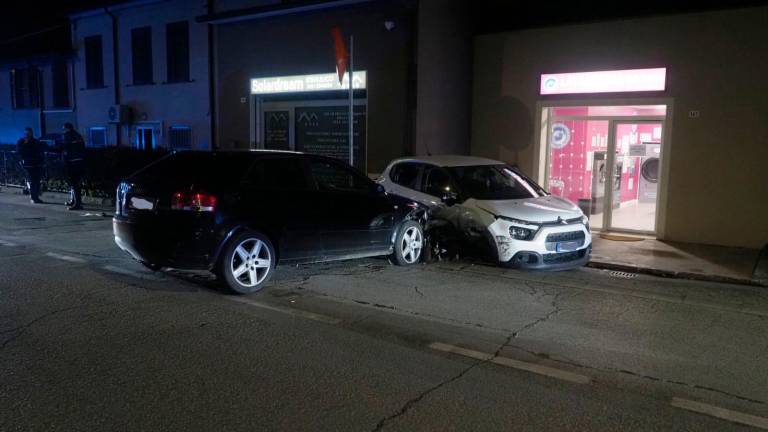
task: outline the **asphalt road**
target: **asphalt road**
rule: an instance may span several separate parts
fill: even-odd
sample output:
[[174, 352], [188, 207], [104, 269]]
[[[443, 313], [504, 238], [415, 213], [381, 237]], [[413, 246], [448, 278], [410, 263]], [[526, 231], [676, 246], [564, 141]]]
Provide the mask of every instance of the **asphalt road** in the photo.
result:
[[7, 191], [0, 193], [0, 431], [212, 430], [414, 430], [723, 431], [768, 429], [768, 293], [766, 289], [626, 275], [588, 269], [558, 273], [527, 273], [490, 267], [467, 261], [440, 262], [403, 269], [376, 259], [280, 268], [268, 290], [243, 298], [222, 293], [216, 281], [206, 274], [172, 271], [148, 272], [112, 245], [111, 220], [95, 209], [72, 214], [55, 205], [33, 206]]

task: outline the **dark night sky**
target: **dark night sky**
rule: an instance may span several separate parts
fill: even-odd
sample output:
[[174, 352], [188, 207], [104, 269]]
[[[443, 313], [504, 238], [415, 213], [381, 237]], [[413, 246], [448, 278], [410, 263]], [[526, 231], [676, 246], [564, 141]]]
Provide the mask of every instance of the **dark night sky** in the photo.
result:
[[[484, 33], [578, 22], [584, 22], [627, 17], [635, 17], [766, 4], [768, 0], [650, 0], [628, 1], [616, 0], [604, 4], [594, 1], [580, 0], [560, 1], [470, 0], [465, 0], [470, 2], [476, 33]], [[0, 60], [53, 51], [65, 51], [69, 45], [66, 14], [79, 11], [122, 2], [118, 0], [64, 0], [53, 3], [29, 0], [15, 4], [15, 13], [5, 13], [0, 19]], [[36, 32], [42, 32], [31, 36], [23, 36]]]
[[59, 51], [65, 51], [69, 44], [69, 33], [67, 23], [67, 14], [75, 12], [85, 10], [108, 4], [120, 3], [116, 0], [111, 1], [97, 0], [80, 0], [40, 1], [29, 0], [21, 2], [15, 2], [13, 10], [5, 12], [0, 19], [0, 59], [16, 58], [29, 54], [35, 54]]

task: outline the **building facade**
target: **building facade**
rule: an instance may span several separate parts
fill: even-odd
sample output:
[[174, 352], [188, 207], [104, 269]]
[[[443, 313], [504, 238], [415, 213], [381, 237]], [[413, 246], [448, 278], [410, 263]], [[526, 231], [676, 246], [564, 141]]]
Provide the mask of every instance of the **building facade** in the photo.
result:
[[193, 18], [208, 11], [206, 1], [168, 0], [140, 0], [88, 11], [71, 16], [72, 38], [75, 54], [73, 60], [77, 126], [90, 146], [120, 145], [143, 149], [163, 148], [176, 149], [211, 150], [211, 127], [209, 107], [209, 88], [208, 27], [198, 23]]
[[[214, 26], [214, 47], [216, 118], [216, 138], [221, 148], [268, 148], [314, 152], [349, 160], [348, 115], [349, 106], [348, 73], [341, 84], [336, 76], [334, 50], [331, 29], [335, 25], [341, 29], [348, 49], [353, 52], [354, 118], [354, 164], [363, 171], [374, 174], [382, 171], [390, 160], [416, 152], [417, 145], [433, 153], [450, 152], [466, 153], [469, 149], [469, 116], [471, 57], [471, 35], [468, 27], [456, 29], [463, 6], [462, 2], [399, 0], [386, 1], [344, 0], [321, 2], [233, 1], [215, 1], [212, 13], [197, 19]], [[464, 43], [441, 48], [442, 36], [456, 34]], [[464, 121], [455, 122], [454, 118], [464, 116]], [[443, 91], [447, 88], [455, 88], [451, 94]]]
[[46, 137], [61, 131], [64, 122], [75, 122], [72, 76], [71, 52], [52, 54], [9, 61], [0, 66], [0, 102], [0, 144], [14, 144], [22, 135], [25, 127], [31, 127], [36, 136]]
[[570, 198], [590, 214], [593, 229], [639, 232], [674, 241], [755, 248], [768, 244], [768, 186], [763, 169], [768, 156], [768, 22], [767, 6], [543, 28], [475, 37], [471, 153], [516, 163], [554, 194]]
[[[412, 154], [468, 154], [489, 157], [517, 165], [554, 194], [574, 201], [590, 216], [592, 229], [638, 233], [675, 241], [755, 248], [768, 244], [768, 185], [762, 170], [768, 150], [768, 7], [751, 7], [567, 25], [476, 35], [469, 2], [457, 0], [340, 0], [316, 1], [240, 0], [141, 0], [71, 16], [73, 53], [60, 57], [11, 63], [0, 76], [0, 88], [14, 89], [0, 100], [0, 141], [12, 143], [28, 124], [42, 134], [72, 120], [91, 145], [204, 150], [219, 148], [300, 150], [349, 160], [349, 74], [338, 82], [331, 27], [338, 26], [353, 53], [353, 164], [370, 175], [379, 174], [391, 159]], [[55, 84], [56, 77], [67, 77], [66, 85]]]

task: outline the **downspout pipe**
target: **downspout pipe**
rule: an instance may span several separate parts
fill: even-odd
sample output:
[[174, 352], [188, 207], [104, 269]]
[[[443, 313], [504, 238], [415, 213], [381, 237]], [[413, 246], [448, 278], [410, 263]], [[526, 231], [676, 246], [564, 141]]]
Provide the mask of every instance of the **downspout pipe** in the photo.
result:
[[[118, 23], [117, 16], [111, 12], [109, 8], [105, 7], [104, 12], [111, 17], [112, 31], [112, 42], [113, 64], [114, 97], [114, 105], [119, 105], [121, 100], [120, 89], [119, 53], [118, 34]], [[115, 124], [116, 130], [116, 144], [119, 148], [121, 144], [122, 138], [121, 124], [119, 122]]]
[[[217, 141], [217, 122], [216, 99], [216, 65], [215, 61], [216, 49], [215, 31], [214, 24], [208, 22], [207, 27], [207, 32], [208, 42], [207, 46], [208, 52], [208, 61], [209, 113], [210, 135], [210, 150], [215, 150], [218, 148]], [[207, 12], [210, 16], [215, 10], [214, 0], [208, 0], [206, 3]]]

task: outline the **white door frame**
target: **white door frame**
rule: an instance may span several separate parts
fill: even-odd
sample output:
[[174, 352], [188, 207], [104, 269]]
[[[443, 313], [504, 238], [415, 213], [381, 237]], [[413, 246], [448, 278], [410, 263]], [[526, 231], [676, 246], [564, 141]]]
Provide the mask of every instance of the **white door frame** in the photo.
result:
[[[625, 119], [619, 119], [609, 120], [606, 166], [610, 171], [606, 176], [604, 201], [604, 208], [603, 225], [602, 230], [606, 231], [631, 233], [647, 235], [654, 235], [657, 231], [649, 231], [624, 228], [617, 228], [612, 225], [614, 176], [616, 157], [616, 127], [620, 124], [640, 124], [642, 123], [661, 124], [662, 129], [661, 148], [662, 153], [665, 144], [664, 139], [665, 120], [664, 116], [650, 117], [632, 117]], [[657, 191], [654, 229], [658, 226], [659, 220], [659, 195]], [[659, 162], [663, 170], [663, 162], [660, 155]], [[660, 175], [659, 180], [659, 186], [663, 180]]]
[[[536, 102], [535, 124], [540, 128], [535, 134], [533, 151], [534, 157], [538, 157], [538, 161], [534, 161], [532, 177], [548, 190], [548, 186], [550, 158], [550, 149], [548, 138], [553, 119], [549, 112], [549, 108], [561, 106], [610, 106], [633, 105], [666, 105], [666, 116], [568, 116], [556, 117], [560, 119], [583, 120], [609, 120], [609, 131], [608, 144], [611, 145], [611, 121], [641, 121], [645, 120], [662, 121], [662, 143], [659, 157], [661, 166], [660, 180], [658, 185], [655, 236], [660, 239], [664, 239], [666, 235], [666, 222], [668, 186], [673, 116], [674, 108], [674, 99], [667, 97], [648, 98], [644, 97], [631, 98], [543, 100]], [[603, 230], [607, 230], [608, 225], [604, 216]], [[609, 150], [608, 157], [615, 159], [615, 155], [611, 155]], [[606, 160], [607, 165], [613, 160]], [[612, 200], [612, 194], [608, 194]]]

